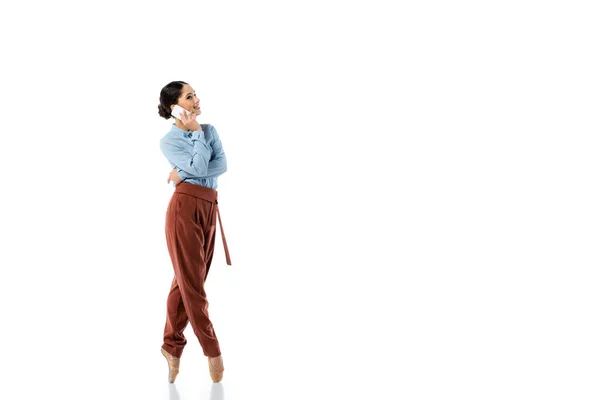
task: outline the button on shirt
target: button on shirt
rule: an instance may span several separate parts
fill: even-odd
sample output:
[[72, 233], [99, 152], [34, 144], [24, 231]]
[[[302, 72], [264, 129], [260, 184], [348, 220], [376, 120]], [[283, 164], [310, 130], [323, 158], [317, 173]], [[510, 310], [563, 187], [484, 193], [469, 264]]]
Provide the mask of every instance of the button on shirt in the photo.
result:
[[214, 189], [218, 188], [217, 178], [227, 170], [227, 164], [221, 141], [215, 128], [209, 124], [200, 124], [201, 130], [191, 132], [179, 128], [173, 123], [171, 130], [161, 139], [160, 144], [161, 151], [173, 168], [177, 168], [179, 177], [185, 182], [204, 186]]

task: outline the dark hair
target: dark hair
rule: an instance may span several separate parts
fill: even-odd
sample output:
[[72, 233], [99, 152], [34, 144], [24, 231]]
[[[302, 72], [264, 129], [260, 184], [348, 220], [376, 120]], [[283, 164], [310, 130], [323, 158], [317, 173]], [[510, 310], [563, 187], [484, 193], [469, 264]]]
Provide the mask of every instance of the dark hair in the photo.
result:
[[184, 85], [189, 85], [185, 82], [181, 81], [174, 81], [169, 83], [163, 87], [160, 93], [160, 102], [158, 106], [158, 114], [162, 117], [166, 119], [171, 118], [171, 110], [170, 106], [177, 103]]

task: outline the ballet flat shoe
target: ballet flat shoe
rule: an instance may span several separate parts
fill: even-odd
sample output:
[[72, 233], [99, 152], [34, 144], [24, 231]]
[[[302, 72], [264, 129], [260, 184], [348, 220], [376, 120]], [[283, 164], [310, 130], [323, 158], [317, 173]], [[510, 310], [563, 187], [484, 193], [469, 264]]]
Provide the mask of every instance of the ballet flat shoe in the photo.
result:
[[168, 363], [169, 371], [169, 383], [173, 383], [179, 372], [180, 358], [174, 356], [169, 353], [163, 348], [161, 348], [161, 352], [162, 354], [166, 359]]
[[217, 357], [208, 357], [208, 360], [210, 375], [214, 383], [222, 381], [224, 368], [222, 356]]

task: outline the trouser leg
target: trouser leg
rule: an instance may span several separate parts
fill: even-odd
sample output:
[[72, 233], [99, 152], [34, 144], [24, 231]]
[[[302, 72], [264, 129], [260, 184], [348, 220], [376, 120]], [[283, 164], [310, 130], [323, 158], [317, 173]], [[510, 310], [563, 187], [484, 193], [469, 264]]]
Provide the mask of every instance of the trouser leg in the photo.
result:
[[184, 331], [189, 321], [185, 309], [182, 299], [180, 290], [176, 278], [174, 278], [169, 293], [167, 300], [167, 316], [164, 331], [164, 342], [162, 347], [168, 352], [176, 357], [180, 357], [187, 342], [187, 341], [184, 335]]
[[[168, 352], [176, 357], [180, 357], [187, 342], [184, 335], [184, 331], [188, 324], [189, 320], [186, 313], [178, 283], [176, 278], [174, 277], [168, 297], [167, 302], [167, 317], [164, 332], [164, 343], [162, 347]], [[209, 227], [206, 237], [205, 253], [206, 255], [206, 273], [203, 280], [206, 281], [214, 253], [214, 249], [216, 233], [213, 225], [211, 230]]]
[[169, 296], [167, 309], [170, 313], [165, 328], [165, 338], [171, 341], [162, 346], [168, 351], [172, 349], [175, 356], [183, 350], [181, 336], [178, 331], [185, 328], [184, 318], [182, 314], [186, 315], [201, 345], [206, 356], [215, 357], [221, 354], [218, 341], [208, 314], [208, 302], [204, 288], [204, 284], [212, 258], [214, 239], [210, 242], [211, 235], [206, 234], [214, 230], [212, 223], [212, 203], [184, 194], [174, 193], [168, 208], [165, 228], [168, 248], [175, 274], [174, 282]]

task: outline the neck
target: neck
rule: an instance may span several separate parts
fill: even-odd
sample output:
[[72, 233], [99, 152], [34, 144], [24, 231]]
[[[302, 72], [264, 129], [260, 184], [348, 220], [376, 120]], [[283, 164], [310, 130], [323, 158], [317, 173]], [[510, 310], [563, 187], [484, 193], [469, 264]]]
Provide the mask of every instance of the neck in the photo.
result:
[[179, 119], [175, 119], [175, 125], [179, 128], [186, 131], [188, 130]]

